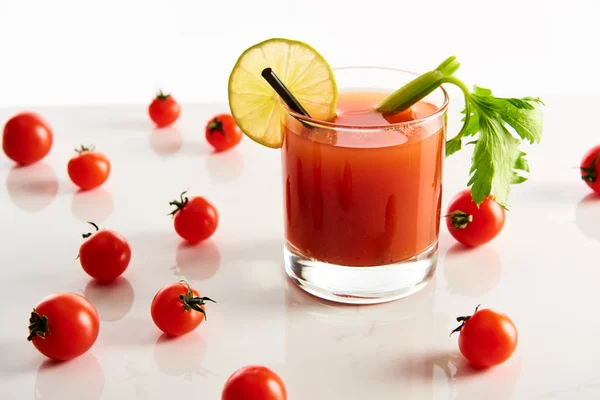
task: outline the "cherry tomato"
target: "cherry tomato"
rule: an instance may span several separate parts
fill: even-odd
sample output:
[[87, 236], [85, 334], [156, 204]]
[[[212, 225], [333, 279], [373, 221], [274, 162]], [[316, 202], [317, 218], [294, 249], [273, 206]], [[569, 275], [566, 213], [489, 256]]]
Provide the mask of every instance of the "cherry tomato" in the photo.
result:
[[107, 180], [110, 173], [111, 167], [109, 160], [104, 154], [93, 151], [94, 147], [88, 147], [83, 146], [75, 150], [78, 154], [69, 160], [68, 165], [68, 173], [72, 181], [83, 190], [89, 190], [101, 186]]
[[22, 165], [28, 165], [41, 160], [49, 153], [53, 143], [53, 134], [49, 125], [40, 115], [29, 112], [25, 112], [16, 115], [9, 120], [4, 127], [3, 136], [3, 149], [6, 155], [14, 161]]
[[225, 151], [232, 148], [239, 143], [242, 137], [242, 132], [231, 115], [227, 114], [219, 114], [212, 118], [207, 124], [205, 128], [206, 140], [214, 147], [216, 151]]
[[185, 196], [186, 192], [183, 192], [180, 196], [180, 201], [176, 200], [169, 203], [177, 208], [168, 215], [174, 215], [174, 226], [177, 233], [184, 239], [192, 243], [196, 243], [208, 239], [217, 229], [219, 218], [216, 208], [203, 197], [193, 197], [189, 199]]
[[286, 388], [281, 378], [273, 371], [263, 366], [250, 365], [252, 366], [242, 367], [231, 375], [225, 384], [222, 394], [221, 400], [287, 400]]
[[491, 367], [502, 363], [508, 359], [513, 353], [517, 345], [518, 339], [518, 333], [516, 327], [511, 319], [504, 314], [498, 313], [490, 309], [484, 309], [480, 310], [478, 305], [473, 315], [458, 317], [456, 320], [462, 324], [451, 333], [460, 332], [459, 341], [459, 348], [464, 357], [477, 367]]
[[581, 174], [581, 179], [595, 192], [600, 194], [600, 181], [598, 176], [600, 173], [600, 163], [598, 163], [598, 159], [600, 156], [600, 145], [598, 145], [589, 150], [585, 155], [582, 161], [580, 166]]
[[409, 122], [415, 120], [416, 118], [414, 111], [410, 108], [407, 109], [399, 112], [395, 114], [388, 115], [384, 115], [384, 117], [389, 123], [394, 124], [398, 123]]
[[467, 189], [455, 195], [450, 204], [446, 217], [447, 227], [454, 238], [466, 246], [475, 247], [487, 243], [497, 236], [504, 226], [505, 218], [505, 211], [499, 204], [490, 197], [486, 198], [478, 207], [472, 200], [470, 191]]
[[151, 308], [151, 315], [154, 322], [158, 328], [168, 335], [177, 336], [186, 334], [194, 330], [205, 318], [205, 301], [216, 302], [208, 297], [201, 297], [196, 289], [192, 288], [184, 281], [180, 281], [166, 286], [158, 291], [152, 301]]
[[180, 106], [170, 94], [164, 94], [161, 90], [159, 93], [150, 105], [148, 110], [150, 117], [155, 124], [160, 128], [170, 125], [176, 121], [180, 114]]
[[79, 258], [81, 266], [88, 275], [102, 283], [108, 283], [112, 282], [124, 272], [128, 266], [131, 258], [131, 250], [127, 241], [120, 233], [109, 230], [99, 230], [98, 226], [94, 223], [89, 223], [96, 228], [96, 233], [87, 233], [82, 236], [85, 240], [79, 249]]
[[99, 331], [99, 316], [93, 305], [84, 297], [74, 293], [67, 293], [63, 292], [51, 295], [43, 299], [31, 313], [28, 339], [43, 355], [56, 360], [69, 360], [77, 357], [87, 352], [96, 341]]

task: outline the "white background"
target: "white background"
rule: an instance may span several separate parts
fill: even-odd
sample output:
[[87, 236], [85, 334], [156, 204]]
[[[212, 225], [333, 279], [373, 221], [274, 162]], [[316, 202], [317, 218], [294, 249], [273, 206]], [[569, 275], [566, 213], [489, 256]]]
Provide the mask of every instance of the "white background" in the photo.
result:
[[109, 0], [91, 2], [78, 0], [0, 0], [0, 106], [22, 106], [76, 104], [148, 103], [159, 86], [169, 91], [181, 102], [222, 101], [226, 99], [227, 78], [236, 59], [245, 48], [266, 38], [277, 36], [306, 41], [322, 53], [333, 66], [352, 65], [381, 65], [421, 71], [430, 69], [451, 54], [457, 55], [464, 66], [457, 75], [468, 83], [491, 87], [500, 95], [588, 95], [600, 92], [599, 66], [600, 4], [597, 0], [505, 0], [501, 1], [397, 0], [342, 1], [312, 0], [246, 0], [242, 1], [182, 0]]

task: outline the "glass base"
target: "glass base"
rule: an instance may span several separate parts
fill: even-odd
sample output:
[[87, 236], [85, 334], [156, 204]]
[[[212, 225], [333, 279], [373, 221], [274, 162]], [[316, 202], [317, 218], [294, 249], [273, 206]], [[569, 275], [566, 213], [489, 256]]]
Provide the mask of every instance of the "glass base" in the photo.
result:
[[331, 301], [350, 304], [374, 304], [392, 301], [409, 296], [423, 288], [434, 275], [437, 263], [437, 255], [438, 245], [436, 241], [433, 245], [414, 257], [396, 263], [370, 267], [352, 267], [326, 263], [304, 256], [288, 242], [284, 247], [285, 270], [287, 274], [300, 288], [313, 295]]

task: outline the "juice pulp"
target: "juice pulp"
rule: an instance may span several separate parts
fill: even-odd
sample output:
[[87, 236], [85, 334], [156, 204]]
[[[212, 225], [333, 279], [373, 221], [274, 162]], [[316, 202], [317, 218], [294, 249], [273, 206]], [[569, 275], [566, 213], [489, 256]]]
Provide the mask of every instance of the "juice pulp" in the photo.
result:
[[[427, 249], [437, 241], [439, 231], [442, 185], [441, 180], [445, 138], [444, 116], [436, 116], [422, 123], [392, 127], [385, 118], [373, 109], [389, 93], [348, 91], [339, 93], [337, 116], [334, 122], [352, 127], [315, 128], [309, 129], [289, 115], [285, 123], [285, 136], [282, 154], [284, 194], [285, 229], [286, 239], [293, 249], [305, 256], [324, 262], [349, 266], [370, 266], [390, 264], [411, 258]], [[412, 118], [420, 119], [436, 113], [437, 107], [429, 103], [421, 102], [412, 107]], [[383, 126], [379, 129], [360, 130], [361, 126]]]

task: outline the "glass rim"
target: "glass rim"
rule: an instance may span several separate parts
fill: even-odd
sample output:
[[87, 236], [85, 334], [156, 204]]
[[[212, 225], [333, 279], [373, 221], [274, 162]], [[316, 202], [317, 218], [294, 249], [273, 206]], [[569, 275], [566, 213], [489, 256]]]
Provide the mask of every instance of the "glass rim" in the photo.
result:
[[[409, 121], [386, 124], [368, 125], [359, 125], [341, 124], [320, 120], [297, 113], [289, 108], [283, 101], [282, 103], [283, 107], [289, 115], [300, 121], [304, 122], [316, 127], [352, 130], [376, 130], [400, 128], [415, 125], [419, 125], [436, 119], [446, 111], [449, 105], [449, 96], [445, 89], [440, 85], [436, 90], [441, 90], [444, 96], [443, 103], [432, 114], [425, 117]], [[386, 70], [408, 74], [416, 77], [422, 75], [413, 71], [390, 67], [368, 66], [344, 66], [332, 68], [333, 71], [366, 69], [381, 70]]]

